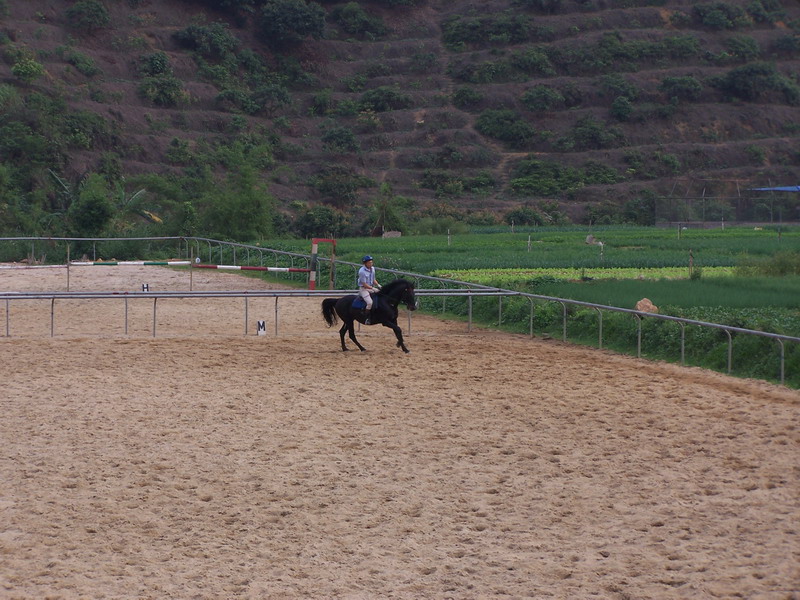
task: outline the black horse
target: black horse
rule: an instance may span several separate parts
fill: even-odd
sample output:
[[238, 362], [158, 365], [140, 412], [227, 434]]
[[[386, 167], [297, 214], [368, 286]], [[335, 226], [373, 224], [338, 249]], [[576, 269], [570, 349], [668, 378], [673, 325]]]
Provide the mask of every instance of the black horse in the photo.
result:
[[[401, 328], [397, 325], [398, 309], [398, 304], [403, 303], [412, 311], [416, 309], [416, 301], [414, 291], [414, 285], [405, 279], [398, 279], [389, 283], [373, 296], [374, 302], [370, 317], [371, 325], [381, 324], [392, 329], [398, 340], [397, 344], [405, 353], [409, 352], [404, 342]], [[345, 343], [345, 332], [349, 332], [349, 337], [362, 352], [366, 350], [356, 339], [354, 329], [354, 320], [364, 324], [366, 317], [365, 311], [361, 308], [354, 308], [353, 304], [356, 299], [361, 299], [356, 295], [349, 295], [336, 299], [325, 299], [322, 303], [322, 314], [329, 328], [337, 323], [337, 315], [344, 323], [339, 331], [343, 352], [348, 350]]]

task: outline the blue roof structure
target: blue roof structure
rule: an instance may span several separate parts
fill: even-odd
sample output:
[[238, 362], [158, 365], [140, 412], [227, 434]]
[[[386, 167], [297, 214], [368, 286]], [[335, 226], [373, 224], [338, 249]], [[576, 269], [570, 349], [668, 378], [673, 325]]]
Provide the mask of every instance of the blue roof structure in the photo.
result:
[[776, 187], [754, 188], [749, 191], [771, 191], [792, 192], [796, 192], [800, 193], [800, 185], [796, 186], [788, 186]]

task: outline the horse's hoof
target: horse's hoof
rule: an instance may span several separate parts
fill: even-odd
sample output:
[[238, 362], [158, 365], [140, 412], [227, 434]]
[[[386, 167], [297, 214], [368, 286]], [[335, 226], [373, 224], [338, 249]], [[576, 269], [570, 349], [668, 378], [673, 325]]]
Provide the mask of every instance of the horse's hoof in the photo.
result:
[[406, 348], [403, 348], [403, 352], [407, 354], [410, 353], [410, 350]]

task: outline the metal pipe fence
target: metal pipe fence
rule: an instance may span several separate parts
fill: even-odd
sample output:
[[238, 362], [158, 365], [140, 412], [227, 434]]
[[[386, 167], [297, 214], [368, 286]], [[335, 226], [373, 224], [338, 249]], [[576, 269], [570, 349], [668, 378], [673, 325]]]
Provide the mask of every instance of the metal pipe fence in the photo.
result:
[[[544, 303], [555, 303], [561, 306], [561, 339], [568, 342], [568, 325], [570, 309], [581, 308], [591, 309], [597, 314], [597, 346], [602, 349], [604, 345], [603, 312], [627, 314], [636, 320], [636, 357], [642, 358], [642, 329], [645, 318], [674, 323], [680, 327], [680, 364], [685, 365], [686, 325], [717, 330], [725, 334], [727, 342], [726, 368], [728, 374], [732, 373], [734, 335], [744, 335], [771, 339], [778, 345], [779, 381], [784, 385], [786, 378], [786, 344], [800, 344], [800, 337], [791, 336], [616, 307], [522, 292], [391, 269], [377, 268], [379, 272], [393, 276], [413, 279], [417, 288], [416, 295], [422, 298], [442, 298], [442, 313], [448, 297], [466, 297], [467, 330], [472, 331], [474, 321], [473, 308], [474, 298], [494, 297], [498, 298], [498, 326], [503, 324], [503, 299], [513, 297], [525, 299], [529, 305], [527, 330], [530, 336], [534, 337], [534, 319], [537, 307]], [[356, 291], [348, 287], [331, 290], [275, 290], [156, 292], [50, 292], [43, 293], [0, 292], [0, 302], [5, 301], [6, 337], [10, 336], [10, 301], [15, 300], [51, 300], [51, 310], [56, 300], [96, 298], [144, 298], [153, 300], [153, 335], [155, 338], [157, 302], [159, 298], [245, 298], [245, 336], [247, 332], [247, 298], [268, 297], [275, 298], [276, 306], [275, 334], [278, 335], [278, 299], [284, 297], [324, 297], [350, 294]], [[180, 242], [181, 256], [200, 257], [201, 244], [211, 262], [218, 256], [221, 263], [228, 257], [235, 263], [251, 264], [257, 254], [259, 265], [263, 266], [265, 253], [277, 264], [281, 261], [297, 262], [309, 267], [311, 256], [303, 254], [205, 238], [191, 237], [165, 237], [161, 238], [125, 238], [129, 240]], [[317, 268], [321, 270], [326, 262], [336, 274], [334, 285], [339, 282], [344, 267], [349, 267], [354, 271], [350, 281], [354, 286], [359, 264], [340, 260], [332, 261], [324, 257], [318, 257]], [[0, 238], [0, 241], [113, 241], [120, 242], [120, 238]], [[127, 308], [126, 304], [125, 332], [127, 335]], [[55, 329], [55, 323], [51, 322], [51, 334]], [[407, 325], [411, 327], [411, 312]]]

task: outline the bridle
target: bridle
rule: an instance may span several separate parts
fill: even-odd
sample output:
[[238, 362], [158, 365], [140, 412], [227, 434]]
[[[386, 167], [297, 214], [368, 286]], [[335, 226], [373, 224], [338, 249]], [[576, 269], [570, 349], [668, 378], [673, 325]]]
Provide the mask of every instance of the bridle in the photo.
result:
[[416, 304], [416, 300], [413, 292], [414, 288], [413, 285], [409, 285], [404, 291], [402, 297], [403, 301], [410, 310], [414, 310], [417, 308]]

